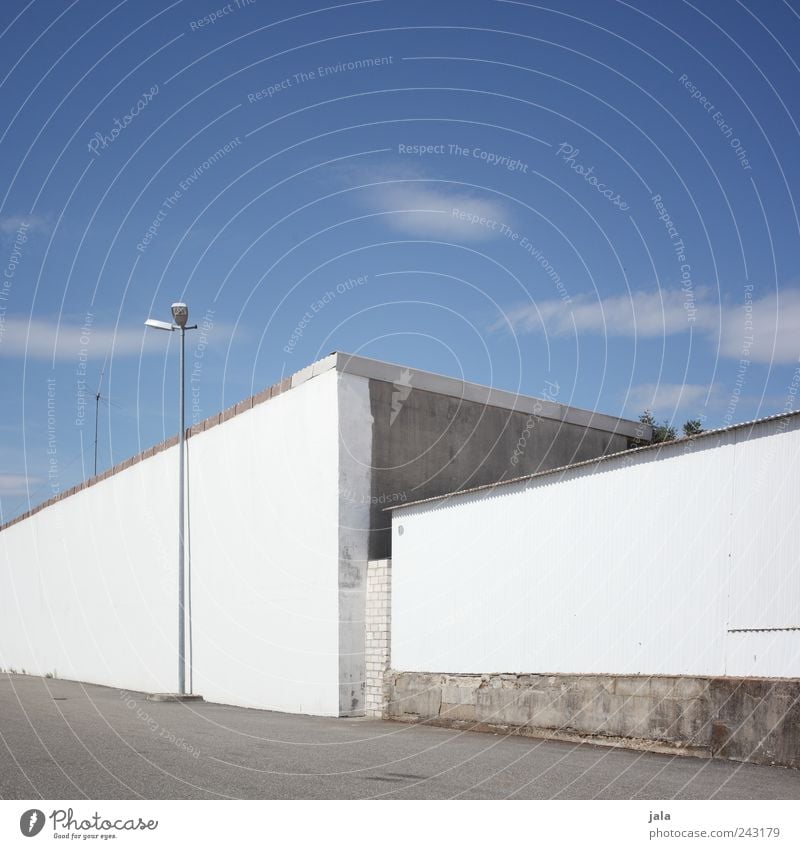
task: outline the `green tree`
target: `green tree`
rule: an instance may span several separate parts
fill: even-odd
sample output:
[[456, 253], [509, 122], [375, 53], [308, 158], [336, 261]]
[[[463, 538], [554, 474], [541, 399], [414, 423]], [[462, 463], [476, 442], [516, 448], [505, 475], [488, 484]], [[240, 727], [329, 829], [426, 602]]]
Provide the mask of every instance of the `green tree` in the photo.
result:
[[648, 408], [639, 416], [639, 421], [644, 424], [654, 427], [656, 426], [656, 422], [654, 417], [652, 413]]
[[689, 437], [697, 435], [705, 431], [699, 419], [690, 419], [683, 424], [682, 428], [684, 436]]
[[645, 410], [639, 417], [640, 422], [651, 427], [653, 436], [651, 442], [654, 443], [660, 443], [673, 440], [677, 438], [677, 433], [674, 427], [666, 420], [660, 423], [656, 422], [655, 418], [650, 410]]

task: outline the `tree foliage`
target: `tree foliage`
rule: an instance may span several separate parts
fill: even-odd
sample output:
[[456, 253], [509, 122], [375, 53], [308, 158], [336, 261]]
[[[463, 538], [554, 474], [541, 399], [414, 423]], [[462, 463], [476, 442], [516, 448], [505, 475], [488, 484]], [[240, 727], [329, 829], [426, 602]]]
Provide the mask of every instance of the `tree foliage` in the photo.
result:
[[649, 425], [652, 429], [652, 443], [660, 443], [670, 441], [677, 438], [677, 430], [666, 420], [660, 423], [658, 423], [650, 410], [645, 410], [639, 417], [639, 421], [644, 424]]
[[[638, 418], [639, 422], [652, 428], [652, 439], [650, 444], [667, 442], [677, 438], [676, 428], [672, 426], [668, 420], [658, 422], [650, 410], [646, 409]], [[700, 419], [689, 419], [682, 425], [682, 433], [684, 437], [692, 437], [704, 432]], [[631, 440], [631, 447], [638, 447], [647, 443], [640, 439]]]
[[704, 431], [700, 419], [690, 419], [685, 422], [682, 428], [684, 436], [689, 437], [697, 435]]

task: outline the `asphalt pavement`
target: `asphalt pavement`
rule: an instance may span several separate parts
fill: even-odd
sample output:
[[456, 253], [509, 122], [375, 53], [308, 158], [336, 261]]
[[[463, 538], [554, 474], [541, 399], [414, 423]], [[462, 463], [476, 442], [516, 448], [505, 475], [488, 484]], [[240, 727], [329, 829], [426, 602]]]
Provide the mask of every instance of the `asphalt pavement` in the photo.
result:
[[147, 702], [143, 694], [75, 682], [2, 673], [0, 677], [0, 798], [9, 799], [262, 799], [471, 798], [556, 799], [800, 799], [800, 771], [692, 757], [635, 752], [623, 749], [403, 724], [371, 719], [340, 719], [293, 715], [207, 703]]

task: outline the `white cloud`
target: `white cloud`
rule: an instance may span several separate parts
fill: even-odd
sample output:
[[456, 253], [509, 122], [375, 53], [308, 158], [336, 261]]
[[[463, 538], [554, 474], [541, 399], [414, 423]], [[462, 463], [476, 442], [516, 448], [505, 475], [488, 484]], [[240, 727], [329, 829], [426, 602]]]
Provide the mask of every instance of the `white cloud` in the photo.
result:
[[631, 293], [600, 298], [590, 295], [578, 295], [567, 302], [557, 299], [541, 301], [512, 308], [493, 325], [494, 329], [511, 326], [516, 333], [545, 332], [552, 335], [595, 334], [609, 336], [656, 338], [686, 332], [691, 328], [706, 337], [722, 356], [737, 359], [744, 358], [761, 363], [796, 363], [800, 355], [800, 288], [786, 288], [778, 294], [768, 294], [753, 300], [751, 305], [714, 302], [710, 289], [698, 287], [690, 300], [682, 290], [639, 290]]
[[686, 331], [691, 325], [688, 306], [694, 306], [697, 311], [694, 324], [700, 323], [701, 314], [711, 317], [709, 305], [700, 303], [696, 297], [691, 305], [682, 291], [657, 290], [651, 292], [639, 291], [598, 300], [595, 296], [581, 295], [572, 298], [570, 303], [559, 299], [529, 304], [509, 310], [507, 316], [513, 328], [521, 332], [531, 332], [542, 328], [542, 321], [548, 333], [559, 335], [572, 334], [576, 328], [579, 333], [598, 333], [610, 336], [633, 336], [658, 337]]
[[800, 356], [800, 289], [785, 289], [778, 294], [769, 294], [752, 302], [752, 312], [749, 306], [744, 304], [724, 310], [721, 332], [719, 336], [719, 350], [722, 355], [737, 359], [746, 359], [761, 363], [797, 363]]
[[23, 475], [0, 473], [0, 497], [27, 495], [28, 487], [34, 488], [41, 483], [41, 479], [37, 478], [27, 477]]
[[501, 236], [500, 227], [507, 222], [507, 216], [501, 204], [491, 200], [477, 198], [469, 192], [441, 187], [435, 184], [411, 183], [397, 183], [376, 187], [373, 193], [377, 205], [382, 211], [390, 213], [385, 219], [392, 229], [413, 237], [484, 241]]
[[707, 397], [716, 395], [717, 388], [702, 384], [650, 383], [632, 387], [628, 395], [628, 406], [640, 411], [644, 409], [677, 411], [682, 410], [694, 411], [705, 405]]
[[503, 203], [489, 196], [482, 196], [476, 191], [448, 182], [436, 180], [432, 173], [412, 163], [397, 163], [390, 166], [346, 166], [340, 170], [348, 185], [368, 186], [355, 196], [372, 211], [387, 213], [382, 218], [391, 229], [414, 238], [428, 238], [479, 242], [502, 237], [501, 225], [511, 226], [510, 214]]
[[27, 320], [7, 317], [0, 324], [0, 355], [47, 360], [71, 359], [77, 361], [82, 354], [89, 360], [103, 360], [109, 353], [115, 356], [138, 355], [163, 352], [165, 345], [164, 335], [155, 331], [145, 331], [145, 327], [127, 327], [116, 330], [98, 325], [87, 325], [84, 330], [81, 325], [65, 321], [60, 323], [53, 319], [36, 319]]
[[0, 232], [6, 236], [15, 235], [20, 228], [24, 225], [26, 234], [37, 233], [48, 233], [52, 230], [48, 219], [39, 215], [29, 215], [27, 216], [8, 216], [0, 217]]

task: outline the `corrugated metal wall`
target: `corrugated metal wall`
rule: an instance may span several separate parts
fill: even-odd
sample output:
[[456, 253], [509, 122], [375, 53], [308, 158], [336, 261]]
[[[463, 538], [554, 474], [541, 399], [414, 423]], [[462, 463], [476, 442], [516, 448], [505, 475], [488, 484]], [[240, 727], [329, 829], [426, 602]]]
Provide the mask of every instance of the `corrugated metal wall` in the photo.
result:
[[800, 416], [729, 431], [661, 449], [639, 452], [567, 472], [395, 511], [393, 526], [393, 669], [461, 673], [498, 672], [800, 676], [800, 629], [800, 597], [797, 536], [800, 502]]

